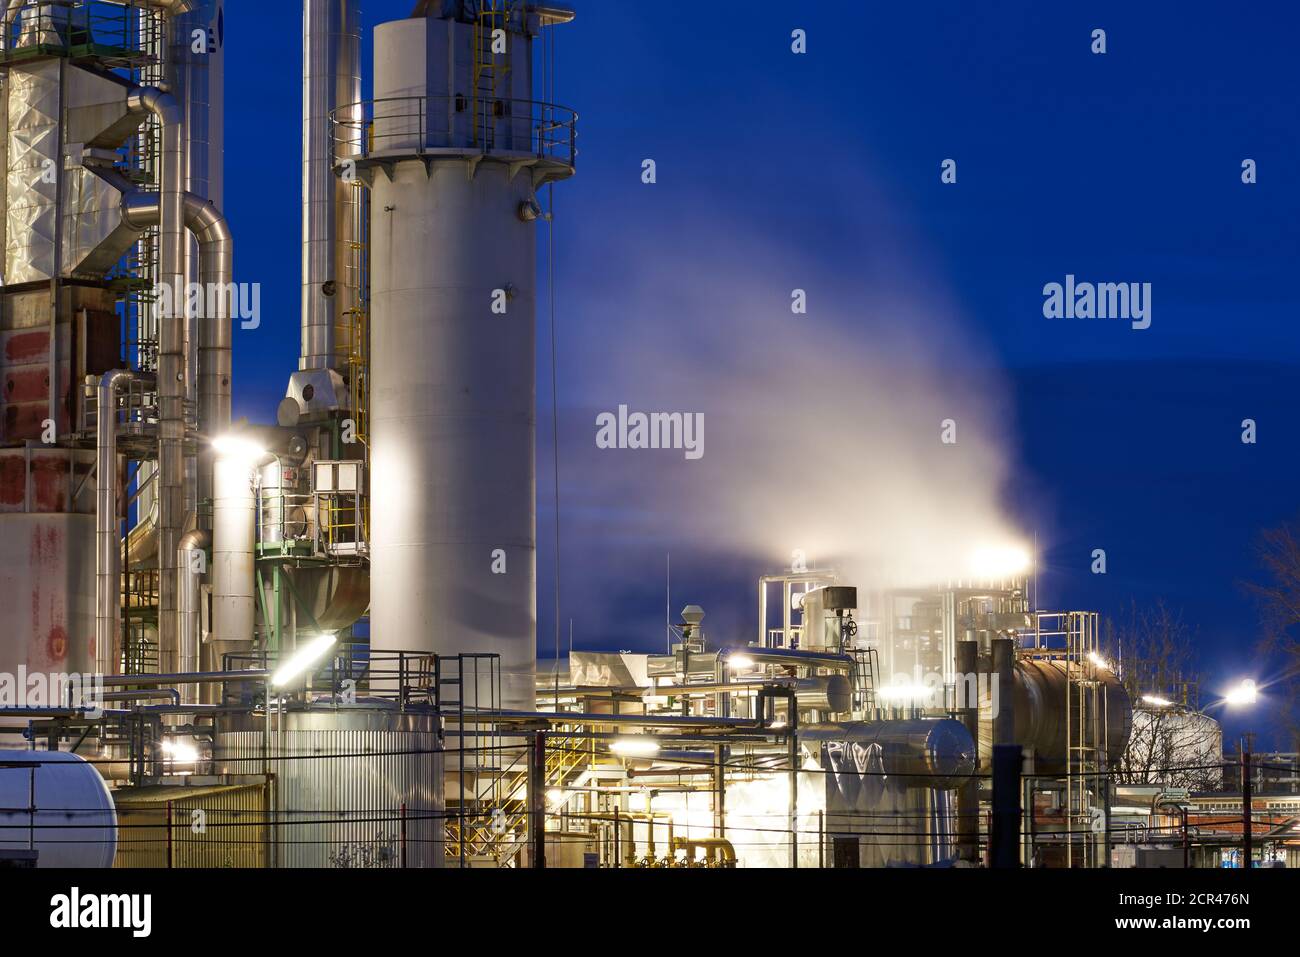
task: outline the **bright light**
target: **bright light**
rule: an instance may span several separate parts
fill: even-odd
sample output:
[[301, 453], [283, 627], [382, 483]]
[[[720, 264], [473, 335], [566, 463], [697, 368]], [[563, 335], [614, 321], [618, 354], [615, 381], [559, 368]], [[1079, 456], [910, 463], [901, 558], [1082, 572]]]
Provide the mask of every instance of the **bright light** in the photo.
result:
[[1243, 706], [1256, 704], [1258, 697], [1257, 686], [1253, 680], [1245, 679], [1225, 695], [1225, 702], [1231, 706]]
[[1145, 703], [1157, 707], [1169, 707], [1174, 703], [1170, 700], [1156, 695], [1147, 695], [1141, 696], [1141, 700]]
[[213, 449], [222, 459], [240, 461], [254, 462], [267, 454], [267, 450], [248, 436], [228, 435], [213, 439], [211, 444]]
[[930, 688], [924, 685], [901, 683], [894, 683], [882, 686], [878, 693], [881, 698], [888, 701], [900, 701], [913, 700], [926, 697], [930, 692]]
[[558, 788], [552, 788], [546, 792], [547, 800], [553, 805], [559, 805], [564, 803], [566, 796], [564, 791]]
[[613, 753], [629, 757], [648, 757], [656, 754], [661, 750], [658, 742], [651, 738], [640, 736], [631, 736], [614, 739], [611, 743], [610, 748]]
[[1032, 566], [1032, 556], [1026, 548], [1015, 546], [992, 546], [979, 548], [972, 552], [969, 559], [969, 571], [975, 578], [991, 580], [1006, 579], [1028, 572]]
[[175, 764], [195, 764], [199, 758], [198, 750], [192, 743], [176, 739], [164, 739], [160, 745], [162, 752]]
[[1095, 667], [1106, 670], [1111, 670], [1110, 664], [1101, 656], [1095, 652], [1089, 652], [1087, 658]]
[[272, 686], [279, 688], [298, 678], [321, 659], [337, 642], [336, 636], [330, 632], [319, 635], [297, 650], [274, 674], [271, 680]]
[[727, 666], [734, 670], [749, 670], [755, 668], [755, 661], [750, 657], [743, 655], [732, 655], [727, 660]]

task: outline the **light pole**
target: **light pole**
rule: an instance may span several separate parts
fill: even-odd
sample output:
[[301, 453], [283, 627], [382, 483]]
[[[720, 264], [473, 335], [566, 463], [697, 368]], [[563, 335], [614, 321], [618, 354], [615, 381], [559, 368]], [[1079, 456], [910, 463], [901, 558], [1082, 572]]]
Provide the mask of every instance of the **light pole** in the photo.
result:
[[[1242, 802], [1243, 836], [1243, 868], [1253, 869], [1253, 800], [1250, 763], [1251, 759], [1250, 736], [1248, 732], [1239, 741], [1240, 786]], [[1256, 684], [1253, 680], [1245, 679], [1225, 695], [1224, 702], [1229, 707], [1242, 708], [1252, 706], [1258, 702], [1258, 692]]]

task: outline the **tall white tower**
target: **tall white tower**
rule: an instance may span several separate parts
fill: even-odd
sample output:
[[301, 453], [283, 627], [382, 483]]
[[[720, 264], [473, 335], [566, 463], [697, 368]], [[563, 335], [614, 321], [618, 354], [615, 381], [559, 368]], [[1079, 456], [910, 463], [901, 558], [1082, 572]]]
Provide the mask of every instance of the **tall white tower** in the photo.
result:
[[[536, 619], [535, 520], [535, 352], [536, 252], [540, 187], [573, 174], [575, 116], [566, 110], [533, 101], [533, 40], [544, 29], [573, 17], [560, 7], [503, 0], [445, 0], [427, 3], [428, 15], [382, 25], [376, 30], [373, 122], [360, 164], [371, 187], [371, 614], [373, 650], [499, 653], [502, 707], [535, 708]], [[477, 689], [480, 705], [488, 702], [486, 682]]]

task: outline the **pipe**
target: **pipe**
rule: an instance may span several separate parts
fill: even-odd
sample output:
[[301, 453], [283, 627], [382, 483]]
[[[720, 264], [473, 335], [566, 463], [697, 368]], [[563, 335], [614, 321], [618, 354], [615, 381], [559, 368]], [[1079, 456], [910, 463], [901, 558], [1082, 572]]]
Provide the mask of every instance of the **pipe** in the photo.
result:
[[[199, 339], [199, 429], [205, 436], [218, 436], [228, 430], [231, 418], [231, 369], [233, 297], [233, 236], [224, 215], [210, 200], [186, 191], [181, 197], [184, 225], [198, 242], [200, 250], [199, 282], [206, 291], [205, 305], [213, 308], [202, 324]], [[134, 229], [142, 230], [160, 224], [161, 212], [158, 195], [132, 191], [122, 196], [123, 221]], [[208, 468], [200, 468], [200, 482], [212, 471]]]
[[1016, 718], [1015, 711], [1015, 639], [995, 638], [992, 642], [992, 679], [998, 682], [998, 696], [999, 706], [997, 714], [992, 715], [994, 745], [1009, 745], [1014, 743]]
[[3, 35], [0, 39], [0, 49], [8, 49], [13, 26], [16, 21], [21, 10], [29, 0], [9, 0], [6, 6], [4, 14], [4, 26]]
[[[351, 274], [350, 247], [358, 209], [354, 187], [334, 174], [336, 156], [360, 156], [361, 100], [359, 3], [355, 0], [304, 0], [303, 122], [302, 297], [300, 370], [337, 368], [346, 358], [334, 332], [342, 324], [358, 279]], [[355, 141], [336, 143], [331, 113], [341, 109], [354, 115], [340, 129], [354, 131]]]
[[[197, 673], [200, 669], [201, 636], [200, 631], [200, 583], [202, 571], [194, 568], [193, 553], [198, 552], [201, 556], [210, 545], [211, 537], [207, 531], [196, 529], [188, 532], [181, 538], [177, 559], [180, 644], [180, 670], [185, 673]], [[186, 685], [185, 704], [198, 704], [198, 695], [196, 686]]]
[[185, 432], [184, 404], [187, 365], [184, 336], [185, 242], [183, 219], [184, 125], [181, 107], [174, 96], [155, 87], [135, 87], [126, 95], [129, 112], [156, 116], [162, 128], [159, 229], [161, 302], [167, 303], [166, 289], [172, 291], [170, 308], [160, 308], [158, 320], [159, 496], [159, 669], [174, 670], [178, 652], [178, 631], [175, 563], [185, 514]]
[[[956, 643], [956, 679], [959, 692], [957, 715], [974, 743], [979, 740], [978, 642], [959, 639]], [[979, 822], [978, 780], [974, 778], [962, 783], [957, 792], [957, 857], [974, 865], [978, 862]], [[972, 693], [969, 676], [975, 676], [976, 687]], [[978, 771], [978, 747], [974, 755]]]
[[121, 602], [121, 561], [120, 552], [121, 538], [118, 517], [118, 467], [116, 447], [117, 415], [117, 391], [121, 385], [132, 380], [135, 376], [129, 370], [117, 369], [104, 374], [97, 387], [96, 502], [96, 635], [95, 652], [96, 672], [101, 675], [116, 673], [115, 643], [120, 630]]
[[214, 653], [219, 656], [228, 652], [247, 650], [254, 638], [255, 606], [254, 562], [256, 517], [253, 466], [245, 456], [217, 457], [214, 463], [213, 510], [212, 640]]
[[272, 675], [272, 671], [260, 669], [234, 671], [202, 672], [186, 674], [143, 674], [106, 676], [104, 682], [105, 687], [163, 686], [218, 683], [244, 681], [264, 681]]

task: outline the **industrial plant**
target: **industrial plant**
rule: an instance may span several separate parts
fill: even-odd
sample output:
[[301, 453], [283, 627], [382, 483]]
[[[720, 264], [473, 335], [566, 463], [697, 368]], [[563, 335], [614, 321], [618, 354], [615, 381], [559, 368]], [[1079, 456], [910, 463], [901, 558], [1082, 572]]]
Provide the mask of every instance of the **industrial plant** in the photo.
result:
[[[1134, 734], [1151, 727], [1162, 699], [1133, 700], [1095, 610], [1037, 608], [1032, 549], [997, 541], [972, 553], [966, 573], [906, 588], [794, 563], [755, 582], [749, 634], [712, 634], [705, 602], [675, 602], [668, 640], [656, 653], [575, 650], [539, 664], [537, 605], [537, 272], [553, 191], [581, 188], [580, 118], [548, 98], [549, 38], [583, 11], [535, 0], [428, 0], [364, 37], [354, 0], [304, 0], [301, 346], [297, 367], [284, 369], [284, 399], [258, 423], [232, 420], [232, 354], [240, 324], [255, 321], [258, 294], [234, 270], [241, 239], [222, 213], [225, 103], [222, 0], [7, 0], [0, 39], [4, 159], [0, 320], [0, 675], [0, 863], [41, 868], [753, 868], [964, 867], [1085, 868], [1218, 861], [1219, 849], [1187, 829], [1190, 794], [1166, 783], [1126, 784], [1117, 774]], [[1187, 724], [1210, 723], [1212, 746], [1179, 750], [1179, 767], [1223, 764], [1214, 719], [1189, 709]], [[1247, 827], [1222, 839], [1248, 856], [1267, 839]], [[1291, 832], [1275, 838], [1278, 859], [1300, 854]], [[373, 44], [373, 76], [363, 78], [362, 44]]]

